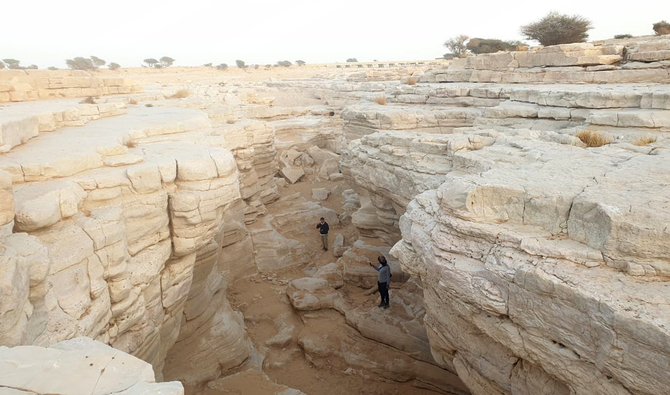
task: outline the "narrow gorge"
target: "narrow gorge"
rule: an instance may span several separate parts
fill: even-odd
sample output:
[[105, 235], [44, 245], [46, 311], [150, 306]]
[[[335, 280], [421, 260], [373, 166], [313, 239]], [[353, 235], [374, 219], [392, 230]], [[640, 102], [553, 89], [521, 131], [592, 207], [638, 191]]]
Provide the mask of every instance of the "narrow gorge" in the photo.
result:
[[[109, 71], [0, 70], [0, 394], [245, 394], [666, 395], [670, 380], [670, 36], [649, 36], [473, 56], [461, 59], [345, 67], [309, 66], [253, 71], [179, 67]], [[383, 254], [392, 271], [390, 309], [378, 308], [377, 272], [368, 266]], [[316, 226], [321, 216], [330, 224], [329, 251], [323, 251]]]

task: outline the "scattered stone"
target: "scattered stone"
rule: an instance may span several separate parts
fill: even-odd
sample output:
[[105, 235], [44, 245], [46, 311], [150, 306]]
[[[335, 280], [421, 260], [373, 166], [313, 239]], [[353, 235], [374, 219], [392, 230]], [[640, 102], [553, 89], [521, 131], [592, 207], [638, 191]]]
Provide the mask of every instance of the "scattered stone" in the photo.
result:
[[324, 201], [328, 199], [330, 192], [325, 188], [313, 188], [312, 191], [312, 199], [320, 201]]

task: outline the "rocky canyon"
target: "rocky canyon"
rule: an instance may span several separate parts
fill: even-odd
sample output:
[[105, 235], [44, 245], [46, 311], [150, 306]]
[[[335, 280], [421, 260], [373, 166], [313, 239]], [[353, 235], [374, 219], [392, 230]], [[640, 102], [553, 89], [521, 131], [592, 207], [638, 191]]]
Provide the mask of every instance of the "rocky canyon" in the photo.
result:
[[[223, 71], [205, 67], [84, 71], [0, 70], [0, 394], [249, 394], [662, 395], [670, 393], [670, 35], [561, 45], [435, 61], [328, 65]], [[390, 309], [378, 308], [377, 272], [368, 266], [384, 254], [391, 270]], [[330, 226], [328, 251], [323, 250], [316, 225], [322, 216]]]

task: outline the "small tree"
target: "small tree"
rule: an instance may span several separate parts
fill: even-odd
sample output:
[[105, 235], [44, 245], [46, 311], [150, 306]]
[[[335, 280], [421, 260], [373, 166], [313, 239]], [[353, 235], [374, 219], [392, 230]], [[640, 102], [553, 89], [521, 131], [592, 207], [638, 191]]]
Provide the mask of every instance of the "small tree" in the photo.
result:
[[445, 47], [450, 50], [454, 57], [459, 57], [466, 53], [467, 49], [466, 43], [470, 38], [466, 35], [462, 35], [462, 34], [455, 37], [451, 38], [444, 43]]
[[243, 69], [247, 67], [244, 61], [242, 60], [236, 60], [236, 65], [238, 68]]
[[210, 67], [211, 68], [213, 66], [212, 63], [207, 63], [202, 66], [206, 67]]
[[619, 34], [614, 36], [614, 39], [624, 39], [630, 38], [634, 37], [630, 34]]
[[473, 38], [468, 41], [466, 46], [467, 50], [468, 50], [475, 54], [488, 53], [493, 53], [501, 51], [511, 51], [516, 50], [518, 44], [515, 42], [508, 42], [497, 39], [489, 39]]
[[349, 58], [345, 61], [348, 62], [357, 62], [359, 61], [355, 58]]
[[279, 61], [278, 60], [277, 65], [284, 67], [289, 67], [293, 64], [289, 61], [285, 60], [283, 61]]
[[111, 62], [108, 67], [111, 70], [116, 70], [120, 68], [121, 67], [118, 63], [112, 62]]
[[6, 65], [7, 68], [12, 69], [19, 69], [23, 68], [20, 65], [20, 61], [15, 59], [9, 58], [5, 59], [3, 59], [3, 61]]
[[653, 29], [656, 35], [663, 35], [670, 34], [670, 23], [669, 23], [664, 20], [661, 21], [653, 24]]
[[260, 65], [258, 64], [254, 64], [253, 68], [255, 69], [259, 69]]
[[90, 58], [93, 63], [96, 67], [100, 67], [105, 65], [106, 63], [106, 61], [95, 56], [90, 56]]
[[47, 70], [53, 70], [51, 71], [58, 70], [56, 67], [52, 66], [51, 66], [47, 68], [49, 69]]
[[92, 71], [98, 69], [91, 59], [82, 57], [76, 57], [73, 59], [67, 59], [66, 64], [70, 69], [75, 70], [83, 70]]
[[157, 60], [153, 58], [147, 58], [146, 60], [145, 58], [143, 62], [147, 64], [150, 67], [155, 67], [153, 66], [160, 62]]
[[168, 67], [172, 65], [175, 61], [176, 60], [168, 56], [164, 56], [160, 58], [160, 62], [163, 67]]
[[26, 69], [36, 69], [34, 70], [38, 69], [38, 66], [34, 64], [30, 64], [32, 65], [26, 67]]
[[228, 69], [228, 65], [226, 63], [222, 63], [218, 65], [217, 64], [216, 69], [221, 70], [226, 70]]
[[588, 36], [588, 30], [592, 29], [593, 27], [590, 21], [582, 16], [576, 15], [571, 16], [555, 12], [551, 12], [540, 20], [521, 27], [520, 31], [527, 39], [539, 41], [542, 46], [565, 44], [587, 41]]
[[298, 66], [302, 66], [306, 64], [306, 62], [302, 60], [296, 60], [295, 62]]

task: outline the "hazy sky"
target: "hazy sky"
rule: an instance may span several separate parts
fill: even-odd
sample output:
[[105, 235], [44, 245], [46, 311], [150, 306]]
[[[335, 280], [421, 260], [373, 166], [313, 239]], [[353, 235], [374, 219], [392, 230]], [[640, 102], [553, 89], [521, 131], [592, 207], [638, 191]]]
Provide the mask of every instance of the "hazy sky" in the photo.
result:
[[365, 0], [313, 1], [301, 0], [257, 1], [237, 0], [32, 0], [1, 0], [2, 28], [0, 35], [0, 58], [17, 58], [25, 65], [65, 67], [64, 59], [92, 55], [127, 66], [139, 66], [144, 58], [170, 56], [177, 60], [176, 65], [201, 65], [209, 62], [234, 64], [235, 59], [243, 59], [249, 64], [301, 59], [309, 63], [345, 61], [349, 57], [356, 57], [359, 61], [384, 60], [433, 59], [448, 51], [442, 46], [445, 40], [460, 33], [485, 38], [520, 39], [519, 26], [540, 18], [552, 10], [570, 14], [577, 13], [590, 19], [595, 27], [590, 33], [590, 40], [609, 38], [616, 34], [653, 35], [652, 24], [663, 19], [670, 21], [670, 0], [606, 1], [568, 0], [547, 2], [543, 1], [485, 0], [469, 1], [427, 0], [397, 1]]

